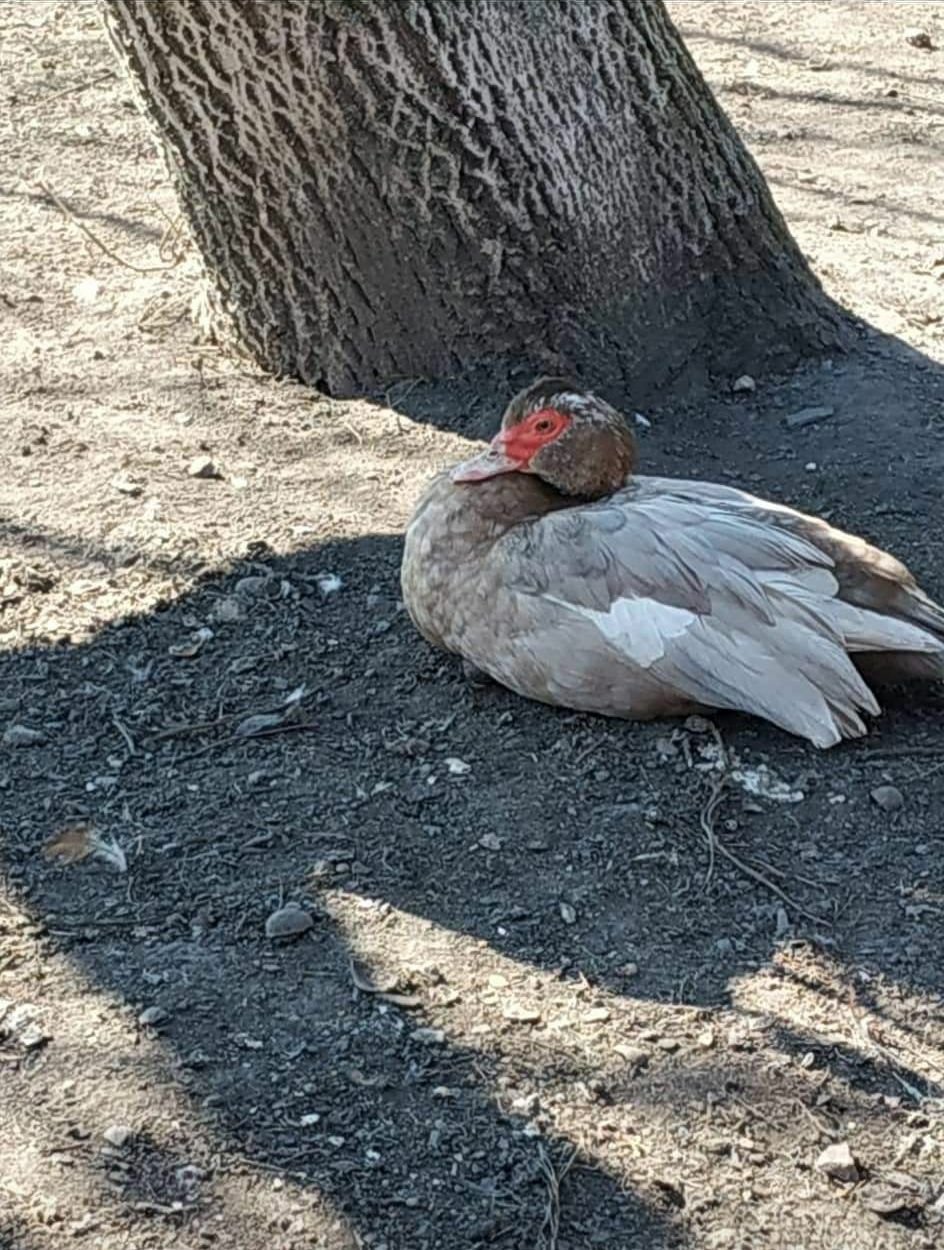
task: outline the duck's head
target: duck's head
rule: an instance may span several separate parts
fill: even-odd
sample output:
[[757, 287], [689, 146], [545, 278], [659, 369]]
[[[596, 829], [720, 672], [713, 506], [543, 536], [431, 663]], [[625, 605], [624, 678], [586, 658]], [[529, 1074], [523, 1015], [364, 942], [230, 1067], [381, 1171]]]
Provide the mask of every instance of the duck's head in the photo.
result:
[[485, 452], [457, 466], [452, 472], [453, 482], [469, 483], [517, 471], [537, 476], [565, 495], [588, 499], [604, 498], [624, 485], [636, 462], [636, 442], [624, 418], [606, 402], [564, 378], [541, 378], [512, 399], [504, 414], [500, 429]]

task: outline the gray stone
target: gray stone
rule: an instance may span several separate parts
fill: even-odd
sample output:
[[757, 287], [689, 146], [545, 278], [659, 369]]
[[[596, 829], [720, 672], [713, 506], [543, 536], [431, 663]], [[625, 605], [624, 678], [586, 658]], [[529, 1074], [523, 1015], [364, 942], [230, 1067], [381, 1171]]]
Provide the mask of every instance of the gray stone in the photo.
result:
[[839, 1142], [831, 1145], [822, 1151], [816, 1161], [815, 1166], [817, 1170], [835, 1180], [846, 1183], [855, 1182], [859, 1177], [859, 1170], [855, 1159], [847, 1142]]
[[266, 921], [265, 928], [266, 936], [272, 939], [285, 939], [300, 936], [312, 928], [314, 923], [311, 915], [298, 904], [290, 903], [271, 914]]
[[904, 805], [905, 800], [902, 793], [897, 787], [890, 785], [883, 785], [871, 790], [871, 800], [885, 812], [894, 812], [900, 810]]

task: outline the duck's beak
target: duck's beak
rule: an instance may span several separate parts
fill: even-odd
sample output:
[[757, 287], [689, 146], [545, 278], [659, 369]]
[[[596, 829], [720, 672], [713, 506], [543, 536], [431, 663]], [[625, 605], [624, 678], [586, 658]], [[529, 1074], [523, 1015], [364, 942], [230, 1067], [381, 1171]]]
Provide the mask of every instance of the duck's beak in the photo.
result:
[[492, 441], [487, 449], [478, 455], [456, 466], [451, 472], [451, 479], [455, 482], [474, 482], [506, 473], [521, 470], [521, 462], [510, 457], [505, 450], [504, 433], [500, 432]]

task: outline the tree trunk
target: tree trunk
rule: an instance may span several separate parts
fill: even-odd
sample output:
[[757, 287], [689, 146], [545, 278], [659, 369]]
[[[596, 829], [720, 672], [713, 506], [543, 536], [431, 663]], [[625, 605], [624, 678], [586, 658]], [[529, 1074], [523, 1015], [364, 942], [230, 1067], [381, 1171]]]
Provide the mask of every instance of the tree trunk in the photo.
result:
[[730, 374], [781, 367], [842, 340], [843, 319], [821, 291], [789, 233], [753, 161], [708, 89], [658, 0], [114, 0], [105, 0], [108, 25], [161, 141], [207, 272], [214, 314], [263, 367], [345, 395], [401, 377], [439, 377], [499, 359], [551, 372], [576, 371], [594, 385], [631, 384], [640, 397], [696, 374]]

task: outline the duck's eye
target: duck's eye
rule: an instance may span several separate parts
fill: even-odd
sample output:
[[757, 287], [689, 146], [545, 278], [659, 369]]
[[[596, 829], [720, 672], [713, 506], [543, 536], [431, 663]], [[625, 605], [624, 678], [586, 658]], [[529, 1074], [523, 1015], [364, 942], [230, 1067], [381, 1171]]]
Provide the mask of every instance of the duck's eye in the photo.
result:
[[552, 429], [552, 423], [550, 419], [546, 418], [543, 418], [536, 423], [535, 428], [537, 432], [546, 433]]

